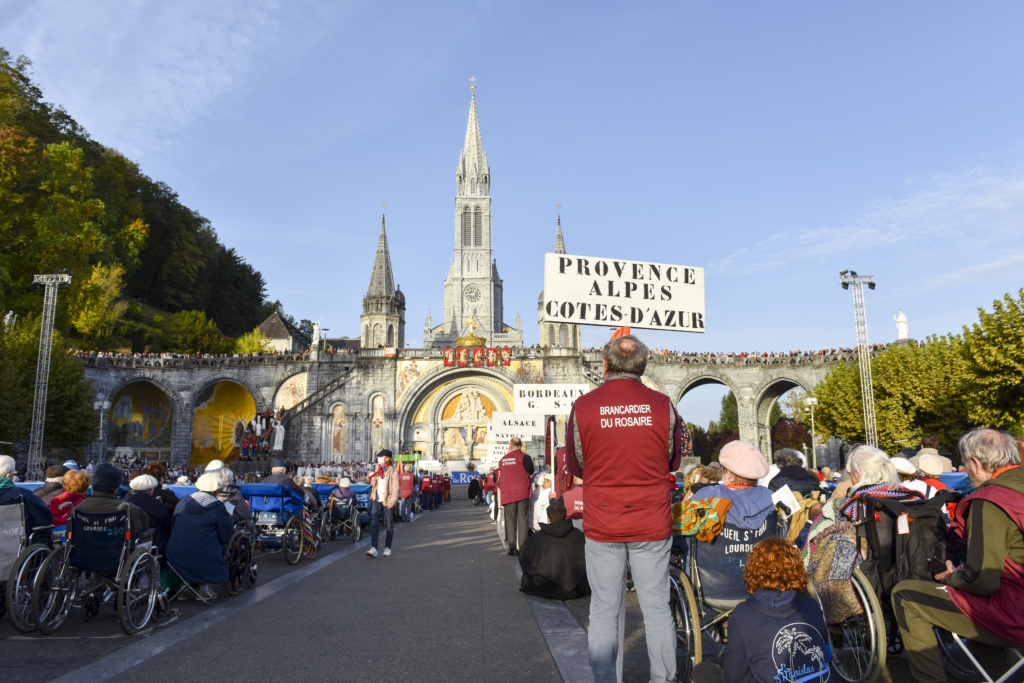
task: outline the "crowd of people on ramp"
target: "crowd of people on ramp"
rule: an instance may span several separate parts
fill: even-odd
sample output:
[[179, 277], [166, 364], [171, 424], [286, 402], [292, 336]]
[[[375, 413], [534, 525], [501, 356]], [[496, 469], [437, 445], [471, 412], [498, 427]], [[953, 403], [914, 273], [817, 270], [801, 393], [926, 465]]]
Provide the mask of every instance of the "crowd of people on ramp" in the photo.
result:
[[689, 432], [668, 397], [640, 382], [650, 353], [639, 339], [627, 334], [612, 339], [603, 350], [604, 383], [576, 400], [567, 422], [565, 447], [557, 450], [552, 473], [541, 472], [516, 438], [494, 468], [470, 483], [469, 496], [504, 532], [505, 546], [522, 568], [521, 592], [555, 601], [589, 598], [588, 653], [594, 681], [622, 681], [625, 595], [634, 590], [642, 612], [651, 681], [870, 681], [879, 679], [887, 656], [903, 654], [916, 682], [944, 681], [978, 667], [994, 677], [1023, 661], [1018, 653], [1024, 643], [1024, 442], [998, 429], [975, 429], [963, 435], [952, 454], [926, 448], [892, 457], [878, 447], [856, 446], [838, 471], [810, 466], [802, 452], [781, 448], [768, 460], [754, 445], [741, 441], [728, 442], [711, 465], [678, 467], [691, 452]]

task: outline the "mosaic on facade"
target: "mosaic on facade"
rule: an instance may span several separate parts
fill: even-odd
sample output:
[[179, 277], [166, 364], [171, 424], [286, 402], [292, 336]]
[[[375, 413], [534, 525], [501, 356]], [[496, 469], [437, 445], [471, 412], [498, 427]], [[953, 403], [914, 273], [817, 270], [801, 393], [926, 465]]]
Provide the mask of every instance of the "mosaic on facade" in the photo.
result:
[[385, 417], [384, 413], [385, 405], [385, 398], [379, 395], [374, 397], [372, 402], [371, 431], [371, 450], [374, 454], [385, 447]]
[[118, 392], [112, 403], [108, 420], [110, 431], [114, 433], [113, 441], [115, 446], [129, 446], [145, 442], [158, 435], [170, 420], [171, 410], [168, 398], [160, 388], [150, 382], [139, 381], [128, 384]]
[[276, 393], [273, 406], [275, 411], [284, 410], [289, 410], [307, 397], [308, 372], [301, 372], [291, 377], [284, 382]]
[[345, 410], [344, 406], [338, 405], [332, 410], [331, 421], [331, 460], [336, 461], [344, 459], [346, 452], [346, 428], [347, 424]]
[[488, 424], [495, 409], [494, 401], [475, 387], [469, 387], [458, 395], [451, 398], [441, 412], [441, 420], [443, 427], [442, 457], [449, 459], [470, 456], [478, 458], [486, 454], [487, 450], [486, 437]]
[[192, 464], [205, 464], [215, 459], [226, 461], [236, 459], [246, 424], [256, 416], [256, 405], [253, 397], [242, 385], [226, 380], [217, 382], [203, 390], [197, 398], [194, 410], [190, 459]]
[[527, 383], [544, 383], [542, 363], [535, 361], [516, 361], [512, 366], [512, 370]]

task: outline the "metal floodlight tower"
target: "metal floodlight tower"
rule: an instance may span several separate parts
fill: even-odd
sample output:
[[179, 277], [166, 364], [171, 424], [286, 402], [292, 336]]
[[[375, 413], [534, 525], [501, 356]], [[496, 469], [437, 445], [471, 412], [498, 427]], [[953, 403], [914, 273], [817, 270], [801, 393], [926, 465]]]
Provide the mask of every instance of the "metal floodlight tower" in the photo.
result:
[[54, 321], [58, 288], [66, 288], [71, 281], [71, 273], [66, 269], [58, 273], [34, 276], [33, 288], [45, 287], [36, 378], [28, 456], [28, 468], [41, 462], [49, 374]]
[[871, 370], [870, 348], [868, 342], [863, 286], [867, 285], [869, 289], [874, 290], [876, 285], [872, 276], [859, 275], [854, 271], [847, 270], [840, 273], [840, 282], [843, 289], [850, 289], [852, 284], [853, 291], [859, 362], [866, 440], [867, 444], [874, 447], [878, 445]]

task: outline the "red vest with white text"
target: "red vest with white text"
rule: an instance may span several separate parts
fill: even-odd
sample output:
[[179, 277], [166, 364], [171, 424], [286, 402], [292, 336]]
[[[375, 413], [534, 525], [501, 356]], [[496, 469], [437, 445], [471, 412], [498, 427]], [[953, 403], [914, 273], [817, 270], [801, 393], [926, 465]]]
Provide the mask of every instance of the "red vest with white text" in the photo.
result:
[[512, 450], [499, 461], [498, 474], [498, 481], [502, 506], [530, 498], [531, 492], [531, 482], [523, 465], [525, 454], [520, 450]]
[[424, 475], [420, 481], [420, 489], [421, 493], [431, 493], [431, 481], [429, 475]]
[[676, 415], [668, 396], [644, 386], [640, 381], [627, 377], [608, 379], [599, 387], [577, 399], [572, 410], [569, 426], [578, 433], [577, 452], [583, 459], [585, 515], [585, 536], [598, 542], [638, 542], [664, 540], [672, 534], [671, 493], [668, 479], [670, 468], [669, 445], [670, 415]]
[[412, 473], [404, 472], [400, 476], [400, 498], [404, 499], [412, 497], [414, 492], [414, 477]]

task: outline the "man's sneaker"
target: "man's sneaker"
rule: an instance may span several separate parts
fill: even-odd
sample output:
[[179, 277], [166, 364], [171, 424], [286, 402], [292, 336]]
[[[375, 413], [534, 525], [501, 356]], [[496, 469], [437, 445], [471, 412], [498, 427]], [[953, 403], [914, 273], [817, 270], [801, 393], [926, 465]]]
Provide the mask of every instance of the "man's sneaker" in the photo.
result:
[[375, 547], [371, 547], [370, 549], [366, 551], [366, 556], [374, 558], [378, 556], [378, 552], [376, 548]]
[[415, 518], [415, 513], [410, 513], [409, 517], [409, 521], [412, 522]]
[[383, 553], [383, 557], [387, 557], [391, 556], [391, 549], [388, 547], [386, 547]]

